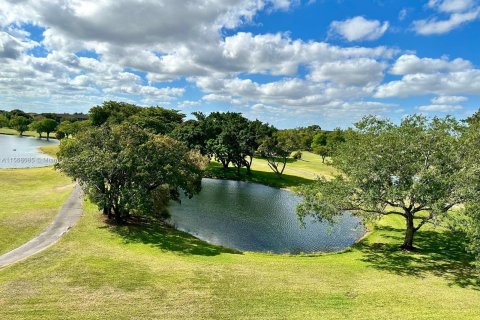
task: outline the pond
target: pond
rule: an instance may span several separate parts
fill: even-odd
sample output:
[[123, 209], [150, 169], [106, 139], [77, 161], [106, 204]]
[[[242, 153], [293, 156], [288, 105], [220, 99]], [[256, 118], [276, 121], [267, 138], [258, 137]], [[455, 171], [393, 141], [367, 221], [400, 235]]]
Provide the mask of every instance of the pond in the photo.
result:
[[342, 250], [352, 245], [364, 234], [365, 230], [359, 219], [346, 212], [336, 224], [320, 223], [307, 218], [304, 228], [297, 219], [295, 209], [301, 198], [288, 191], [251, 183], [227, 180], [203, 179], [201, 193], [191, 199], [183, 198], [181, 204], [172, 203], [169, 209], [171, 223], [178, 229], [189, 233], [207, 242], [243, 251], [269, 252], [276, 253], [293, 253], [330, 252]]
[[40, 139], [31, 137], [25, 137], [5, 135], [0, 135], [0, 168], [16, 168], [39, 167], [51, 165], [55, 163], [55, 159], [52, 157], [41, 152], [38, 148], [44, 146], [48, 146], [58, 144], [58, 140], [52, 140], [48, 141], [44, 139]]

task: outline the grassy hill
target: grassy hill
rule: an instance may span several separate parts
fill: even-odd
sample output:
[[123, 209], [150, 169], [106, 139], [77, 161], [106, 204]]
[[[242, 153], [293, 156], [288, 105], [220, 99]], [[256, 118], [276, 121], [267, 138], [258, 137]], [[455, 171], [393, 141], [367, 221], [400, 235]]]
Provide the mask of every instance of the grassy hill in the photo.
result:
[[[36, 256], [0, 271], [0, 318], [5, 319], [207, 319], [471, 319], [477, 319], [480, 302], [480, 288], [479, 275], [471, 265], [471, 257], [463, 252], [463, 239], [445, 230], [428, 228], [417, 233], [417, 245], [422, 249], [415, 253], [405, 253], [397, 250], [402, 238], [403, 221], [394, 217], [384, 221], [361, 242], [345, 252], [332, 254], [278, 255], [255, 253], [241, 253], [208, 244], [190, 236], [155, 223], [117, 227], [106, 224], [94, 205], [87, 202], [84, 215], [78, 225], [57, 244]], [[297, 162], [290, 166], [291, 183], [284, 183], [287, 187], [310, 174], [321, 174], [332, 168]], [[13, 189], [10, 197], [21, 198], [35, 186], [14, 187], [20, 180], [12, 179], [9, 184]], [[262, 173], [263, 161], [256, 161], [255, 170]]]

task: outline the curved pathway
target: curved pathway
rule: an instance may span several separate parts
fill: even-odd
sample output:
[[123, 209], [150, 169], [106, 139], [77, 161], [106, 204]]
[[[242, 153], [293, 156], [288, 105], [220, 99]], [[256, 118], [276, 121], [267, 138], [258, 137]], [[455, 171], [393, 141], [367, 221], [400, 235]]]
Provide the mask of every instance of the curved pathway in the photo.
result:
[[73, 191], [56, 216], [53, 222], [37, 236], [21, 246], [5, 254], [0, 256], [0, 268], [12, 264], [29, 257], [45, 249], [54, 244], [71, 228], [72, 228], [79, 219], [83, 211], [83, 193], [80, 187], [76, 185]]

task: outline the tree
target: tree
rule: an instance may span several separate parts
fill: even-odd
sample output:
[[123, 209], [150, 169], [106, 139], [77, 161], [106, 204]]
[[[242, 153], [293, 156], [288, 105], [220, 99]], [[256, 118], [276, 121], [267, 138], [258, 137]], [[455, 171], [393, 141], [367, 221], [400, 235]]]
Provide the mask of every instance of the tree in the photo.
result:
[[111, 101], [105, 101], [102, 105], [96, 106], [90, 109], [89, 115], [92, 125], [96, 126], [100, 126], [107, 122], [111, 124], [119, 124], [141, 111], [141, 107], [131, 104], [123, 102]]
[[27, 118], [23, 116], [13, 116], [10, 121], [9, 124], [10, 127], [15, 130], [19, 132], [20, 136], [23, 136], [23, 133], [28, 130], [28, 127], [30, 123], [30, 120]]
[[48, 118], [43, 121], [43, 128], [45, 133], [46, 131], [47, 135], [47, 139], [48, 141], [50, 137], [50, 133], [55, 131], [58, 125], [57, 121]]
[[356, 129], [348, 132], [346, 142], [339, 147], [333, 158], [333, 165], [343, 173], [332, 180], [319, 179], [314, 185], [302, 188], [300, 192], [304, 197], [304, 201], [298, 206], [297, 211], [300, 218], [311, 215], [320, 220], [332, 221], [346, 210], [367, 220], [372, 220], [387, 215], [397, 215], [404, 218], [406, 223], [405, 238], [401, 248], [408, 250], [414, 249], [414, 235], [425, 224], [448, 216], [450, 208], [463, 201], [459, 186], [462, 169], [459, 153], [461, 127], [456, 121], [449, 117], [443, 119], [435, 118], [430, 122], [424, 117], [416, 115], [403, 119], [399, 125], [372, 117], [367, 117], [355, 125]]
[[[191, 129], [199, 129], [203, 131], [203, 136], [206, 140], [204, 144], [207, 153], [221, 163], [226, 170], [231, 162], [237, 169], [239, 175], [241, 167], [246, 167], [248, 175], [251, 173], [251, 168], [253, 161], [254, 154], [264, 138], [273, 132], [273, 128], [265, 124], [258, 120], [252, 121], [248, 120], [239, 113], [229, 112], [224, 113], [214, 112], [202, 119], [203, 115], [199, 115], [200, 124], [196, 127], [191, 125]], [[196, 139], [202, 137], [198, 133], [189, 137]]]
[[8, 112], [7, 116], [10, 120], [14, 118], [15, 117], [19, 117], [19, 116], [23, 117], [27, 119], [31, 122], [32, 118], [30, 115], [23, 111], [18, 109], [15, 109]]
[[463, 213], [458, 220], [453, 224], [456, 229], [465, 233], [468, 239], [468, 249], [475, 254], [480, 264], [480, 112], [478, 112], [466, 120], [469, 125], [462, 138], [462, 150], [461, 155], [464, 165], [464, 178], [460, 180], [463, 182], [463, 191], [465, 198], [465, 203]]
[[325, 159], [329, 156], [331, 155], [331, 148], [325, 145], [322, 145], [314, 147], [314, 153], [315, 153], [321, 156], [322, 160], [322, 163], [325, 163]]
[[60, 123], [57, 128], [57, 134], [61, 137], [66, 137], [66, 138], [70, 137], [73, 133], [74, 129], [73, 122], [68, 121], [64, 121]]
[[190, 197], [200, 191], [202, 174], [207, 164], [207, 160], [197, 152], [189, 150], [184, 144], [166, 136], [153, 134], [135, 125], [125, 123], [120, 125], [93, 127], [77, 134], [74, 139], [65, 139], [61, 141], [57, 167], [71, 177], [79, 182], [91, 200], [98, 205], [109, 218], [115, 218], [117, 222], [121, 222], [131, 214], [157, 216], [164, 209], [157, 206], [164, 202], [159, 199], [165, 196], [169, 199], [178, 200], [181, 192]]
[[207, 144], [206, 146], [207, 137], [207, 133], [202, 122], [198, 119], [196, 120], [188, 120], [177, 125], [174, 130], [170, 134], [173, 138], [183, 142], [191, 149], [200, 151], [204, 155], [208, 155]]
[[86, 131], [92, 127], [92, 122], [89, 120], [84, 120], [80, 121], [77, 121], [73, 122], [70, 129], [71, 129], [71, 135], [74, 136], [80, 132]]
[[308, 127], [303, 127], [292, 129], [280, 130], [278, 134], [278, 139], [286, 146], [292, 151], [297, 150], [312, 150], [311, 147], [314, 137], [317, 133], [321, 132], [321, 128], [317, 125], [313, 125]]
[[0, 128], [4, 127], [8, 127], [9, 123], [9, 121], [7, 117], [3, 114], [0, 114]]
[[266, 138], [259, 148], [258, 151], [261, 155], [267, 159], [268, 164], [272, 171], [278, 175], [282, 175], [285, 169], [287, 161], [288, 156], [291, 154], [291, 150], [280, 141], [279, 140], [277, 134], [275, 134], [271, 137]]
[[47, 135], [47, 140], [49, 140], [51, 132], [55, 131], [58, 125], [58, 124], [55, 120], [48, 118], [41, 118], [32, 122], [29, 127], [29, 129], [38, 133], [40, 138], [42, 138], [42, 134], [44, 131]]
[[319, 132], [314, 136], [311, 147], [312, 147], [313, 152], [321, 156], [322, 158], [322, 162], [324, 163], [326, 158], [332, 155], [341, 143], [345, 142], [345, 139], [343, 131], [337, 128], [334, 131], [328, 132], [327, 131]]

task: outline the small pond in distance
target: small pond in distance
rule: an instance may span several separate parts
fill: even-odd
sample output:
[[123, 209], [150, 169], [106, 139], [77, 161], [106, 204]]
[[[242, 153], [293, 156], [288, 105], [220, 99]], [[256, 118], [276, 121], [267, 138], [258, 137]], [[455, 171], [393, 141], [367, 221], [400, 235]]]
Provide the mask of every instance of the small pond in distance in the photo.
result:
[[301, 198], [288, 191], [251, 183], [227, 180], [203, 179], [201, 193], [190, 199], [184, 197], [181, 204], [172, 203], [169, 210], [171, 223], [178, 229], [189, 233], [207, 242], [243, 251], [248, 251], [282, 253], [291, 253], [330, 252], [344, 249], [352, 245], [364, 234], [365, 230], [358, 218], [346, 213], [334, 225], [316, 222], [311, 219], [306, 220], [306, 227], [302, 227], [297, 218], [295, 210]]
[[0, 168], [16, 168], [39, 167], [52, 165], [56, 162], [54, 158], [39, 151], [38, 147], [54, 145], [60, 143], [56, 140], [47, 141], [46, 139], [40, 139], [32, 137], [25, 137], [5, 135], [0, 135]]

